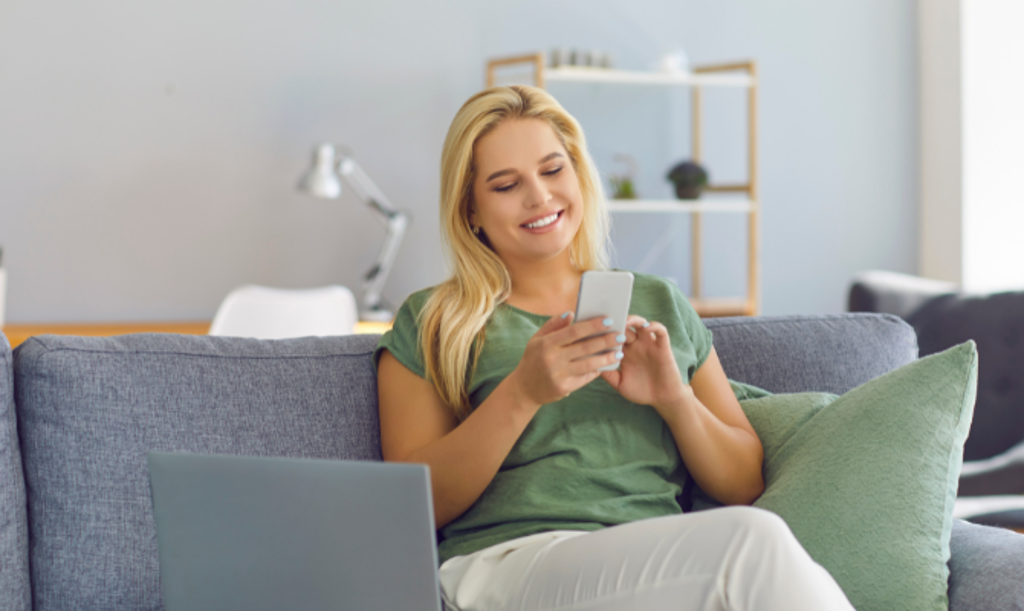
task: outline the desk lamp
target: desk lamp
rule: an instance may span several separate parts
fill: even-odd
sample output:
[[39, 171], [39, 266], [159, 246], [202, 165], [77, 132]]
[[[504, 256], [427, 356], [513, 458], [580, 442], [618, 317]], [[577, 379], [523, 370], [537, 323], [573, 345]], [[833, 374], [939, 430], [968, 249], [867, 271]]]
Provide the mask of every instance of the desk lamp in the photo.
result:
[[364, 275], [363, 293], [360, 314], [361, 320], [387, 322], [393, 319], [393, 312], [381, 305], [381, 290], [386, 280], [409, 222], [407, 215], [393, 207], [382, 193], [350, 155], [337, 156], [334, 145], [322, 144], [315, 149], [313, 167], [304, 175], [299, 184], [300, 191], [325, 199], [338, 199], [342, 191], [341, 178], [345, 181], [360, 200], [372, 209], [386, 226], [385, 240], [374, 264]]

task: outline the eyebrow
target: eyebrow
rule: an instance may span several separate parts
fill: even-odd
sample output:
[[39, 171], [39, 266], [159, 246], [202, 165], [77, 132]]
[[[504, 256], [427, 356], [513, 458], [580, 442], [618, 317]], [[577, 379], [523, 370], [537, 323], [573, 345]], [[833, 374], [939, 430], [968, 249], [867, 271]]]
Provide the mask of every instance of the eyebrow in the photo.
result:
[[[493, 179], [516, 172], [512, 169], [504, 169], [506, 170], [501, 170], [490, 175], [485, 182], [489, 182]], [[539, 159], [538, 165], [542, 164], [557, 157], [564, 157], [561, 153], [556, 151], [547, 155], [540, 160]]]

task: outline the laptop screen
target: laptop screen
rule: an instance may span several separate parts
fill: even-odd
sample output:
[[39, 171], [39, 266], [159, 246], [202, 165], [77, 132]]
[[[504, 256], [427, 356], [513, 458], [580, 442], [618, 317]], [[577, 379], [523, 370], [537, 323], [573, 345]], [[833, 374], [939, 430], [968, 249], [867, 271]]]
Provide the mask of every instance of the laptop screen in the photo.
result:
[[440, 610], [436, 545], [428, 469], [425, 465], [389, 463], [183, 454], [150, 453], [149, 467], [158, 539], [162, 593], [167, 611], [215, 610], [219, 611], [344, 610]]

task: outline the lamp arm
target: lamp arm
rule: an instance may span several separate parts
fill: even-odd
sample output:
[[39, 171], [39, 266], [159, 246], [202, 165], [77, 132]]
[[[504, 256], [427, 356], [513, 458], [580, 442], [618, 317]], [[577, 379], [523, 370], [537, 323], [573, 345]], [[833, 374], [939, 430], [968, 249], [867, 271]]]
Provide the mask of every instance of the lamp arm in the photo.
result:
[[400, 212], [387, 199], [384, 195], [352, 157], [343, 157], [339, 162], [338, 173], [352, 188], [363, 202], [374, 208], [384, 216], [389, 217]]
[[378, 318], [386, 316], [386, 320], [391, 320], [392, 313], [383, 311], [381, 304], [381, 292], [397, 255], [399, 246], [404, 236], [408, 223], [408, 218], [404, 213], [398, 212], [388, 220], [386, 236], [374, 265], [364, 274], [364, 292], [363, 296], [364, 316], [368, 320], [373, 319], [376, 311]]
[[396, 256], [408, 225], [408, 216], [394, 207], [355, 161], [350, 157], [344, 157], [339, 161], [338, 173], [349, 185], [360, 199], [386, 222], [386, 236], [374, 264], [364, 275], [364, 279], [361, 317], [365, 320], [378, 320], [391, 321], [392, 313], [381, 307], [381, 292]]

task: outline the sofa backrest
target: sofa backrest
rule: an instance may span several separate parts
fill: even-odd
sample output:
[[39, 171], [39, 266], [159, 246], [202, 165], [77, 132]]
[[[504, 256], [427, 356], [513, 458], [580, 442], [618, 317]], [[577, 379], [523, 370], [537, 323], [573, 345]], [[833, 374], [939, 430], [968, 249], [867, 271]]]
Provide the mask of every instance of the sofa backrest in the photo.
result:
[[840, 394], [916, 359], [918, 352], [914, 328], [893, 314], [854, 314], [705, 319], [706, 326], [713, 332], [713, 343], [727, 377], [777, 393], [816, 391]]
[[[148, 334], [108, 338], [45, 336], [31, 339], [14, 352], [15, 399], [28, 497], [32, 594], [36, 611], [77, 608], [120, 609], [161, 609], [158, 562], [146, 461], [149, 450], [367, 460], [380, 460], [375, 376], [370, 356], [379, 336], [357, 336], [268, 341], [237, 338]], [[912, 360], [917, 353], [911, 328], [895, 317], [871, 314], [721, 319], [707, 321], [727, 376], [777, 392], [820, 390], [839, 393]]]
[[18, 440], [17, 423], [13, 392], [13, 371], [10, 345], [6, 337], [0, 332], [0, 608], [11, 611], [31, 611], [31, 606], [28, 555], [28, 532], [26, 512], [26, 499], [21, 457]]
[[1024, 382], [1021, 377], [1024, 366], [1024, 290], [989, 294], [954, 294], [940, 296], [929, 301], [907, 318], [918, 334], [922, 356], [936, 353], [970, 339], [976, 341], [981, 365], [979, 369], [976, 406], [969, 436], [964, 448], [964, 461], [981, 460], [1002, 454], [1024, 440]]
[[29, 340], [15, 351], [15, 391], [28, 500], [29, 548], [33, 600], [36, 611], [75, 609], [161, 609], [158, 561], [146, 459], [148, 451], [218, 453], [238, 455], [380, 460], [375, 375], [369, 356], [378, 338], [361, 336], [268, 341], [237, 338], [146, 334], [111, 338], [45, 336]]

